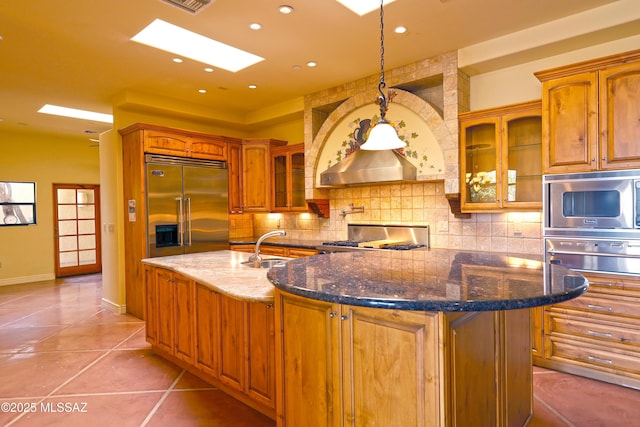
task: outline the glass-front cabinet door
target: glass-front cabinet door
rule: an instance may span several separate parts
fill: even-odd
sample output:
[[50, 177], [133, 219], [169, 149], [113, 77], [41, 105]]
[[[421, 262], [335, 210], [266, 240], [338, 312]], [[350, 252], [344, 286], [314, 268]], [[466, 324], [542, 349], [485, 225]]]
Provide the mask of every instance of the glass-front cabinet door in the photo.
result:
[[503, 181], [506, 185], [506, 193], [503, 201], [508, 205], [514, 203], [522, 205], [527, 204], [534, 208], [539, 207], [542, 199], [542, 147], [541, 143], [542, 123], [540, 115], [531, 115], [527, 112], [504, 117], [503, 123], [507, 148], [506, 161], [502, 162], [508, 166], [503, 171]]
[[280, 210], [288, 208], [288, 189], [287, 182], [289, 177], [287, 163], [287, 154], [274, 154], [273, 159], [273, 170], [274, 178], [273, 183], [274, 187], [273, 194], [273, 205], [274, 210]]
[[541, 210], [542, 194], [542, 158], [541, 145], [542, 125], [540, 100], [500, 108], [460, 114], [461, 208], [463, 212], [502, 211], [500, 210]]
[[273, 187], [272, 192], [273, 205], [271, 209], [275, 212], [292, 211], [306, 211], [304, 172], [304, 144], [297, 144], [288, 146], [273, 148], [272, 153]]
[[499, 159], [500, 151], [500, 119], [487, 118], [468, 122], [462, 131], [462, 146], [464, 151], [461, 155], [462, 162], [461, 167], [465, 169], [464, 180], [464, 204], [485, 209], [493, 209], [498, 206], [501, 195], [501, 188], [498, 184], [501, 175]]

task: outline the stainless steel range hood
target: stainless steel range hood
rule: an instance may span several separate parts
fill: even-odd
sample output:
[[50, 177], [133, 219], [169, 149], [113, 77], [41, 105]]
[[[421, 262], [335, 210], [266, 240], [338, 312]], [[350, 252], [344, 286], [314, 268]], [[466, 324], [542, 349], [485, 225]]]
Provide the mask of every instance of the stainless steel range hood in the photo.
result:
[[384, 182], [401, 181], [415, 181], [417, 177], [417, 171], [415, 166], [413, 165], [401, 155], [392, 150], [369, 151], [360, 149], [355, 152], [325, 171], [321, 173], [321, 185], [330, 185], [369, 184]]

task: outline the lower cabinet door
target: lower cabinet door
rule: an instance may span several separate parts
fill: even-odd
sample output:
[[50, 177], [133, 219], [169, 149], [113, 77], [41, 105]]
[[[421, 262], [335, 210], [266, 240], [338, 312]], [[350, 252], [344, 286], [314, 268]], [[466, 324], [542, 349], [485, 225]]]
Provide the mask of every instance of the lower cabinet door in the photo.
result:
[[229, 386], [241, 391], [244, 389], [245, 375], [245, 336], [244, 331], [246, 311], [246, 303], [242, 301], [236, 300], [220, 294], [219, 300], [220, 330], [219, 355], [219, 380]]
[[195, 363], [195, 319], [194, 315], [195, 307], [195, 282], [181, 275], [174, 275], [173, 283], [174, 285], [174, 303], [175, 325], [175, 356], [180, 359], [192, 365]]
[[273, 304], [247, 303], [247, 359], [246, 392], [251, 398], [271, 408], [275, 408], [275, 324]]
[[280, 364], [277, 368], [278, 385], [277, 416], [278, 426], [299, 427], [317, 427], [340, 426], [342, 415], [340, 405], [340, 378], [338, 352], [338, 306], [328, 302], [316, 301], [276, 292], [276, 323], [278, 327], [276, 342], [277, 359]]
[[444, 419], [441, 409], [439, 371], [441, 364], [439, 348], [438, 313], [385, 310], [351, 306], [342, 306], [341, 320], [342, 334], [342, 351], [344, 426], [377, 426], [394, 427], [417, 426], [441, 426]]
[[197, 367], [207, 374], [217, 378], [218, 374], [218, 358], [217, 345], [219, 338], [219, 322], [218, 299], [219, 295], [208, 287], [198, 284], [196, 288], [196, 300], [195, 309], [196, 327], [195, 331], [196, 339], [196, 351], [195, 362]]

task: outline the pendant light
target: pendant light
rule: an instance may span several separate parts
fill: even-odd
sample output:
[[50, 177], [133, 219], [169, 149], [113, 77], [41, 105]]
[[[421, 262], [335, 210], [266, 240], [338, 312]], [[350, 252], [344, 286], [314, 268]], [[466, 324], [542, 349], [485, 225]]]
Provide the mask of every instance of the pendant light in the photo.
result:
[[384, 13], [383, 8], [384, 0], [381, 0], [380, 5], [380, 81], [378, 85], [378, 90], [380, 94], [375, 102], [380, 106], [380, 119], [371, 130], [368, 139], [360, 148], [363, 150], [386, 150], [402, 148], [408, 145], [399, 138], [396, 131], [391, 124], [388, 123], [385, 118], [388, 107], [387, 104], [392, 101], [396, 94], [395, 90], [389, 90], [386, 97], [383, 90], [386, 86], [384, 78]]

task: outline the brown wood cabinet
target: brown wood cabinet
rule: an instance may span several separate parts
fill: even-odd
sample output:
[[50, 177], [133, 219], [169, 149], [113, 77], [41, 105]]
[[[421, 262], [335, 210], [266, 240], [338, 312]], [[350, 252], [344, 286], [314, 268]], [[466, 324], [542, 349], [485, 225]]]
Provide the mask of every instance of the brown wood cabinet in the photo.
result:
[[530, 330], [530, 310], [515, 310], [506, 312], [451, 313], [387, 310], [336, 304], [304, 298], [276, 290], [276, 331], [278, 394], [277, 417], [278, 426], [349, 426], [372, 425], [397, 426], [417, 425], [428, 426], [468, 426], [473, 425], [518, 426], [525, 425], [532, 411], [531, 335], [521, 332]]
[[147, 257], [147, 235], [146, 222], [147, 214], [146, 201], [144, 157], [146, 153], [172, 155], [172, 156], [219, 160], [227, 160], [227, 144], [240, 143], [238, 139], [146, 124], [134, 124], [119, 131], [122, 138], [123, 160], [123, 187], [124, 205], [126, 210], [124, 223], [125, 275], [126, 308], [128, 313], [140, 318], [144, 318], [143, 302], [143, 268], [140, 260]]
[[543, 118], [543, 173], [560, 173], [615, 169], [640, 168], [640, 128], [637, 123], [640, 118], [640, 100], [637, 95], [640, 90], [640, 50], [534, 73], [543, 84], [542, 106]]
[[540, 100], [526, 103], [513, 105], [504, 107], [461, 114], [459, 118], [460, 124], [460, 156], [461, 208], [462, 212], [479, 212], [509, 210], [541, 210], [542, 194], [541, 139], [542, 125]]
[[238, 142], [239, 143], [230, 143], [228, 147], [228, 159], [229, 181], [229, 212], [233, 214], [238, 214], [243, 213], [243, 208], [244, 204], [243, 199], [243, 191], [242, 144]]
[[274, 148], [271, 152], [271, 164], [273, 176], [271, 194], [271, 209], [273, 212], [306, 211], [308, 210], [305, 198], [305, 175], [304, 152], [304, 143]]
[[640, 387], [640, 313], [637, 309], [640, 305], [640, 280], [627, 276], [591, 273], [582, 273], [589, 279], [589, 290], [581, 297], [545, 308], [543, 329], [534, 330], [544, 341], [543, 351], [534, 353], [534, 364], [618, 384], [636, 387]]
[[147, 340], [156, 352], [271, 418], [275, 418], [275, 394], [276, 390], [275, 371], [275, 314], [272, 304], [254, 303], [235, 299], [164, 268], [144, 266], [146, 326]]
[[270, 139], [245, 139], [242, 143], [242, 189], [243, 199], [242, 212], [268, 212], [271, 207], [271, 182], [272, 178], [271, 161], [271, 152], [272, 148], [286, 145], [287, 141], [282, 141]]
[[[317, 255], [318, 251], [317, 250], [304, 247], [276, 246], [271, 245], [261, 245], [261, 254], [294, 258]], [[253, 253], [255, 250], [255, 245], [230, 245], [231, 250], [240, 252]]]

